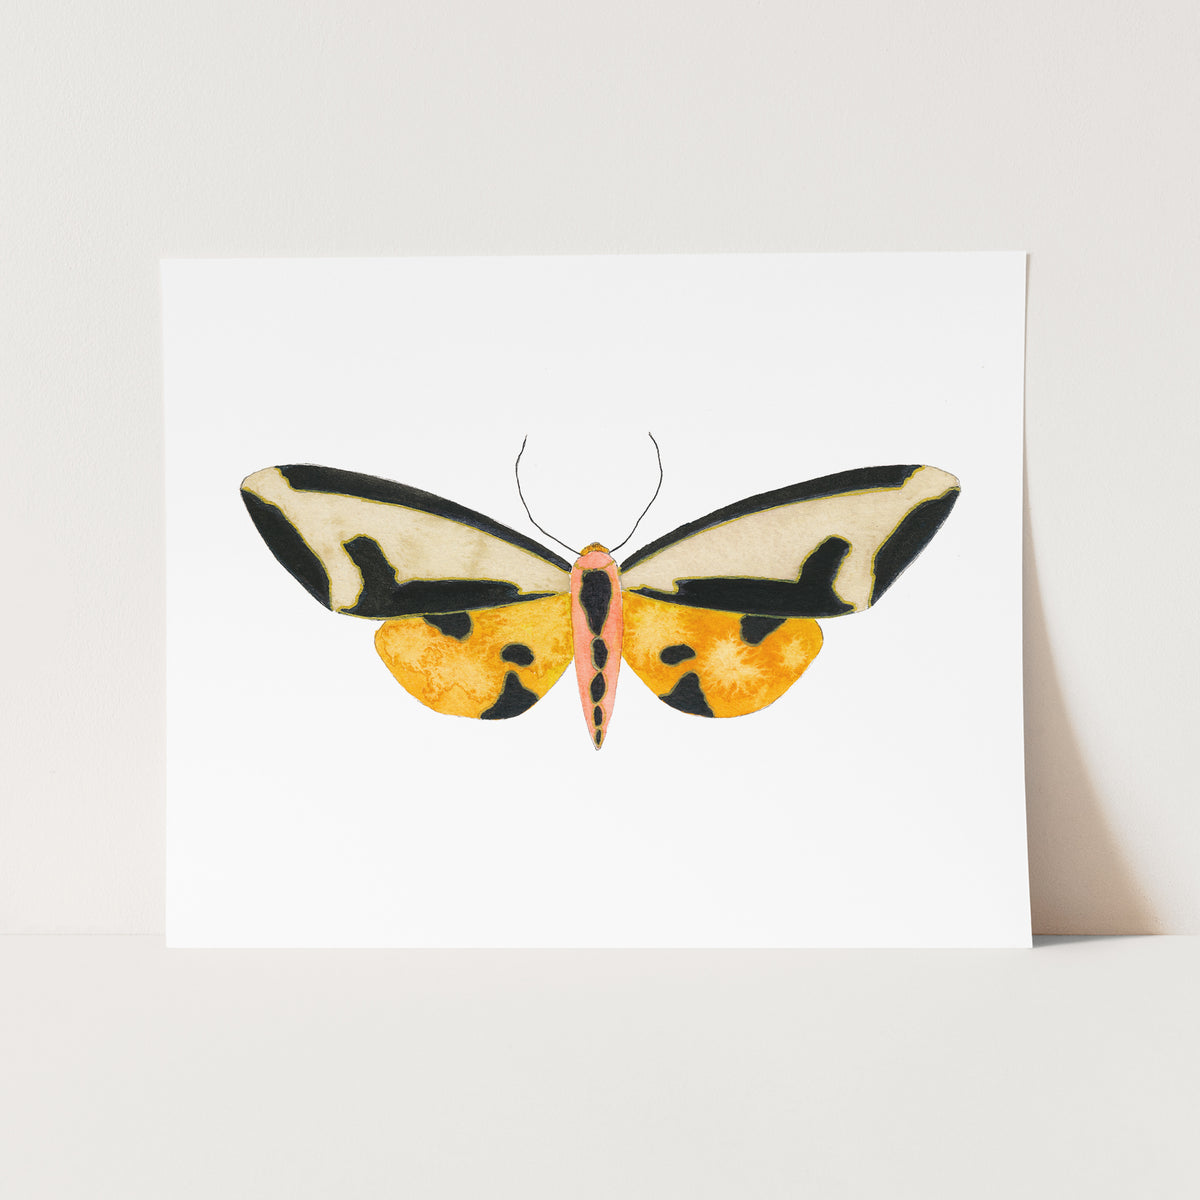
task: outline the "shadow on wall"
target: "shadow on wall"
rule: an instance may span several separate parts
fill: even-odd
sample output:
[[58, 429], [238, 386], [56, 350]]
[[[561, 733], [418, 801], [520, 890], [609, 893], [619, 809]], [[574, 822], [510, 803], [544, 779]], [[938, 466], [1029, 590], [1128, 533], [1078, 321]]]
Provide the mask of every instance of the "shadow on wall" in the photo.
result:
[[1154, 910], [1135, 878], [1104, 815], [1102, 799], [1090, 775], [1074, 731], [1055, 664], [1042, 601], [1032, 534], [1026, 481], [1024, 501], [1024, 680], [1027, 807], [1032, 926], [1035, 934], [1113, 934], [1162, 932]]

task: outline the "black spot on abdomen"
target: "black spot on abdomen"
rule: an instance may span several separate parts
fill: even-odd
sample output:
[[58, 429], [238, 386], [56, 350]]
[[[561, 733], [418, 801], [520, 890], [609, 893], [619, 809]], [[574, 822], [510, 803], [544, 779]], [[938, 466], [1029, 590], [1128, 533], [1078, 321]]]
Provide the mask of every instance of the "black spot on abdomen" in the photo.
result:
[[606, 686], [605, 680], [602, 673], [598, 672], [592, 678], [590, 686], [590, 691], [591, 697], [595, 703], [599, 702], [605, 694]]
[[671, 692], [660, 697], [665, 703], [682, 712], [712, 718], [714, 714], [708, 705], [701, 688], [699, 677], [695, 672], [689, 672], [681, 678]]
[[603, 721], [603, 710], [599, 705], [595, 705], [593, 712], [593, 723], [598, 727], [602, 725]]
[[606, 665], [608, 657], [608, 648], [605, 642], [601, 638], [597, 638], [592, 641], [591, 652], [593, 665], [599, 670], [602, 670]]
[[742, 641], [750, 645], [760, 645], [767, 636], [781, 626], [784, 622], [783, 618], [756, 616], [742, 616], [740, 629]]
[[685, 644], [675, 644], [666, 647], [659, 653], [660, 660], [667, 665], [674, 665], [696, 656], [696, 651], [691, 647]]
[[536, 703], [539, 697], [533, 692], [523, 686], [515, 673], [510, 671], [506, 675], [502, 692], [495, 704], [481, 714], [481, 719], [489, 720], [510, 718], [523, 714]]
[[461, 641], [467, 638], [472, 630], [472, 621], [469, 614], [463, 613], [435, 614], [424, 616], [423, 620], [445, 635]]
[[534, 661], [535, 656], [530, 647], [519, 643], [512, 643], [505, 646], [500, 653], [502, 660], [521, 666], [530, 666]]
[[268, 503], [249, 491], [242, 491], [241, 495], [248, 512], [262, 538], [276, 559], [306, 590], [326, 607], [331, 609], [330, 581], [321, 561], [304, 540], [298, 530], [278, 507]]
[[612, 582], [607, 572], [593, 569], [583, 571], [579, 595], [579, 602], [585, 614], [590, 631], [596, 636], [600, 634], [609, 611], [612, 597]]

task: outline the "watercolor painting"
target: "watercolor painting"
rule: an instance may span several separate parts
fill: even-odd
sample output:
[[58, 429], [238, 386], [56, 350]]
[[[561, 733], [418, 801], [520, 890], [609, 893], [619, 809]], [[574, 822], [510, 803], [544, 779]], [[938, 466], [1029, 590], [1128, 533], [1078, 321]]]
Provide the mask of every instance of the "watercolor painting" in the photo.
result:
[[256, 528], [280, 564], [318, 601], [333, 612], [379, 621], [375, 647], [391, 673], [412, 696], [437, 713], [492, 721], [520, 716], [547, 693], [573, 660], [589, 741], [600, 750], [612, 719], [621, 659], [668, 707], [707, 718], [743, 716], [772, 704], [805, 672], [824, 643], [818, 620], [864, 611], [876, 603], [937, 533], [959, 497], [959, 480], [934, 466], [900, 465], [852, 469], [754, 495], [688, 522], [617, 562], [615, 555], [637, 529], [610, 550], [597, 542], [576, 550], [541, 528], [525, 504], [531, 523], [573, 555], [573, 561], [480, 513], [402, 483], [337, 468], [300, 464], [262, 468], [241, 482], [241, 496]]
[[179, 261], [164, 264], [164, 363], [168, 456], [168, 939], [176, 946], [547, 948], [1023, 945], [1029, 942], [1021, 709], [1022, 412], [1025, 257], [1008, 254], [619, 256]]

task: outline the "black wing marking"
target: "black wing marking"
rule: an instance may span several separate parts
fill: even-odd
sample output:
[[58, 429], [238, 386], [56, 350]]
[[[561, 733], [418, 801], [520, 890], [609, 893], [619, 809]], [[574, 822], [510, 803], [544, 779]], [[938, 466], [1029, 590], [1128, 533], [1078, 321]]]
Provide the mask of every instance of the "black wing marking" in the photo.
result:
[[877, 601], [938, 531], [961, 492], [957, 479], [938, 468], [916, 465], [895, 465], [846, 471], [747, 498], [686, 524], [635, 552], [621, 566], [623, 587], [648, 597], [688, 606], [775, 617], [830, 617], [863, 610]]

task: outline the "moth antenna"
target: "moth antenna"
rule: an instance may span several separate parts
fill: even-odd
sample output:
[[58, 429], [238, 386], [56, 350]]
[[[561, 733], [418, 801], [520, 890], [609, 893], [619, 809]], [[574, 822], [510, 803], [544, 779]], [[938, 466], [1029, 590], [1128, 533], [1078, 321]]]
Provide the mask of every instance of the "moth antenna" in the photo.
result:
[[528, 434], [524, 439], [516, 460], [514, 469], [519, 496], [531, 523], [542, 533], [577, 557], [581, 556], [580, 552], [559, 539], [541, 526], [533, 517], [522, 491], [519, 476], [519, 464], [527, 442]]
[[652, 433], [648, 433], [656, 452], [659, 470], [659, 479], [658, 484], [650, 500], [625, 539], [616, 546], [611, 549], [609, 553], [613, 555], [630, 540], [638, 527], [660, 492], [663, 481], [664, 475], [660, 448]]

